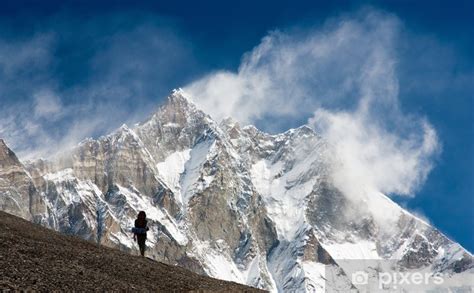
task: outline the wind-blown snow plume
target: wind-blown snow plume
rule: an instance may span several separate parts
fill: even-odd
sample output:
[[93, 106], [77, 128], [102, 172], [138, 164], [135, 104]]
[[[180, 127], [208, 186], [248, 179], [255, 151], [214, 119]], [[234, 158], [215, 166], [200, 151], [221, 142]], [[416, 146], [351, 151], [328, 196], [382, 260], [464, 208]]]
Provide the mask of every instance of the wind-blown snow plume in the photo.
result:
[[281, 118], [307, 121], [335, 147], [342, 164], [333, 178], [341, 190], [352, 193], [359, 186], [391, 194], [410, 195], [423, 183], [432, 167], [432, 161], [439, 148], [436, 132], [426, 119], [403, 113], [399, 106], [396, 51], [401, 23], [395, 16], [368, 9], [355, 14], [330, 20], [320, 29], [311, 29], [307, 31], [272, 32], [262, 40], [261, 44], [245, 55], [237, 72], [222, 71], [214, 73], [185, 87], [185, 91], [204, 109], [217, 119], [232, 116], [244, 122], [262, 122], [264, 128], [273, 129]]
[[[346, 175], [337, 174], [338, 182], [345, 182], [353, 191], [355, 183], [387, 193], [411, 194], [422, 184], [432, 166], [433, 156], [439, 148], [436, 132], [426, 119], [404, 113], [400, 110], [397, 73], [397, 46], [402, 25], [395, 16], [370, 9], [329, 20], [323, 27], [270, 32], [259, 45], [245, 55], [237, 72], [218, 71], [187, 85], [185, 89], [200, 107], [217, 119], [231, 116], [245, 123], [254, 123], [268, 131], [285, 131], [289, 121], [293, 124], [307, 122], [335, 145], [343, 164]], [[96, 42], [92, 56], [85, 57], [84, 79], [79, 76], [72, 84], [65, 87], [60, 75], [52, 69], [64, 62], [56, 57], [60, 38], [69, 40], [71, 31], [77, 32], [77, 36], [89, 35], [88, 27], [96, 27], [98, 19], [92, 19], [88, 26], [49, 30], [55, 33], [38, 32], [32, 37], [16, 41], [0, 39], [0, 65], [3, 69], [0, 85], [0, 137], [4, 138], [23, 159], [51, 155], [51, 144], [57, 145], [54, 151], [68, 148], [87, 136], [96, 136], [109, 132], [124, 122], [133, 123], [149, 113], [155, 101], [150, 98], [172, 86], [175, 75], [185, 76], [194, 61], [188, 42], [180, 39], [179, 34], [151, 21], [139, 22], [110, 36], [107, 27], [94, 33]], [[173, 58], [160, 58], [173, 51]], [[339, 187], [344, 190], [349, 189], [341, 183]], [[113, 18], [104, 23], [114, 23]]]

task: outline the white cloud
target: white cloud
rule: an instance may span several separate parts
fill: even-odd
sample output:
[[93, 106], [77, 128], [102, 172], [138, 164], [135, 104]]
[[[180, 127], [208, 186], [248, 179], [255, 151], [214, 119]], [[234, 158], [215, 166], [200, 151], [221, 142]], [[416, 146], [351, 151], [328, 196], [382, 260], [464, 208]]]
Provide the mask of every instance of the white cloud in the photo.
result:
[[43, 68], [51, 62], [50, 48], [54, 41], [54, 37], [50, 34], [37, 34], [26, 40], [10, 41], [0, 39], [0, 65], [2, 69], [3, 78], [15, 78], [22, 77], [35, 69]]
[[[284, 130], [289, 121], [306, 121], [334, 145], [344, 164], [339, 173], [334, 176], [341, 189], [349, 189], [360, 183], [386, 193], [413, 194], [424, 181], [432, 166], [432, 159], [439, 147], [436, 132], [426, 119], [403, 113], [399, 104], [399, 85], [397, 75], [397, 48], [401, 23], [394, 15], [368, 9], [357, 13], [331, 19], [322, 27], [270, 32], [252, 51], [245, 54], [237, 72], [217, 71], [184, 87], [202, 108], [216, 119], [232, 116], [244, 123], [256, 123], [268, 130]], [[143, 23], [128, 30], [117, 32], [96, 42], [100, 45], [88, 61], [85, 81], [66, 88], [59, 87], [61, 80], [50, 68], [55, 59], [53, 52], [56, 39], [53, 34], [39, 34], [26, 41], [8, 42], [0, 39], [0, 66], [4, 70], [0, 83], [0, 99], [20, 94], [25, 103], [2, 105], [0, 112], [0, 134], [24, 159], [50, 155], [52, 151], [68, 148], [87, 136], [104, 134], [123, 123], [143, 119], [154, 102], [150, 97], [166, 91], [172, 86], [173, 76], [185, 74], [193, 62], [191, 45], [176, 37], [174, 33], [150, 23]]]
[[354, 187], [361, 186], [388, 194], [412, 195], [424, 182], [432, 166], [432, 160], [439, 148], [436, 132], [426, 119], [402, 113], [399, 104], [399, 85], [397, 75], [397, 44], [401, 23], [395, 16], [368, 9], [352, 15], [347, 15], [328, 21], [322, 28], [303, 31], [274, 32], [265, 37], [259, 45], [245, 55], [237, 72], [222, 71], [213, 73], [185, 87], [185, 91], [195, 98], [195, 102], [217, 119], [231, 116], [247, 123], [261, 122], [264, 118], [263, 127], [270, 128], [281, 121], [294, 120], [306, 120], [334, 146], [342, 163], [334, 175], [335, 184], [347, 193], [354, 193]]
[[60, 98], [53, 92], [49, 90], [43, 90], [34, 94], [34, 112], [37, 117], [45, 118], [52, 120], [56, 118], [60, 114], [62, 110], [62, 103]]
[[433, 166], [432, 159], [439, 146], [436, 132], [428, 123], [422, 120], [418, 122], [420, 129], [415, 132], [410, 132], [408, 137], [403, 137], [408, 133], [399, 133], [382, 128], [370, 116], [366, 116], [363, 111], [349, 112], [333, 112], [322, 109], [316, 111], [313, 117], [309, 120], [309, 124], [317, 128], [328, 141], [334, 146], [338, 157], [343, 162], [340, 167], [335, 169], [334, 177], [335, 183], [346, 193], [351, 194], [357, 193], [357, 188], [375, 190], [386, 194], [413, 195], [417, 188], [425, 181], [426, 177]]
[[[16, 39], [0, 37], [0, 135], [22, 160], [49, 157], [59, 152], [69, 149], [86, 137], [95, 137], [109, 133], [124, 123], [132, 124], [142, 119], [158, 106], [159, 99], [169, 92], [177, 76], [187, 76], [183, 72], [192, 71], [185, 67], [194, 65], [190, 44], [180, 38], [178, 34], [166, 26], [161, 27], [156, 19], [143, 18], [135, 23], [117, 30], [113, 24], [125, 15], [112, 15], [103, 17], [90, 19], [80, 26], [76, 26], [73, 22], [57, 23], [44, 29], [53, 33], [38, 32], [32, 36], [19, 35]], [[87, 52], [67, 47], [85, 36], [91, 40], [90, 44], [80, 44], [80, 49], [85, 48]], [[108, 33], [112, 25], [114, 34]]]
[[[385, 76], [379, 76], [376, 71], [387, 65], [393, 67], [390, 63], [382, 63], [386, 55], [391, 53], [399, 21], [392, 16], [371, 11], [358, 14], [350, 18], [346, 17], [328, 22], [322, 29], [305, 31], [273, 32], [266, 36], [258, 46], [245, 55], [237, 73], [223, 71], [212, 74], [185, 87], [186, 91], [196, 98], [203, 108], [210, 110], [212, 115], [217, 119], [232, 115], [243, 121], [251, 122], [261, 118], [269, 112], [273, 115], [292, 116], [307, 115], [319, 106], [330, 105], [340, 105], [359, 96], [372, 94], [360, 92], [362, 79], [361, 74], [372, 75], [371, 82], [376, 82]], [[380, 60], [373, 58], [371, 63], [367, 61], [368, 56], [377, 56]], [[268, 105], [272, 105], [270, 112]]]

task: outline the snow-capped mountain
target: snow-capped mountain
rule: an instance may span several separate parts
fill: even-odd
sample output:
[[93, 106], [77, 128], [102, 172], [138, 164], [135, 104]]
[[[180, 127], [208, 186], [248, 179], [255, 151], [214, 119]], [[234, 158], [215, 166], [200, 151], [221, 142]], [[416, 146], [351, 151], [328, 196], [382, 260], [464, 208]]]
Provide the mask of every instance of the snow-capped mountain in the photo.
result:
[[[423, 272], [431, 282], [442, 275], [443, 283], [432, 288], [450, 287], [459, 290], [471, 290], [474, 267], [472, 255], [428, 224], [407, 212], [384, 195], [372, 190], [350, 194], [341, 192], [330, 179], [338, 163], [331, 146], [306, 125], [275, 136], [265, 133], [252, 126], [242, 127], [230, 118], [218, 124], [187, 99], [182, 91], [175, 90], [153, 116], [144, 122], [131, 128], [124, 125], [108, 136], [85, 140], [73, 149], [53, 159], [22, 163], [0, 139], [0, 209], [65, 233], [79, 235], [83, 238], [131, 252], [137, 250], [130, 231], [138, 211], [145, 210], [149, 221], [148, 254], [157, 260], [182, 266], [200, 273], [274, 291], [287, 292], [319, 292], [325, 289], [329, 292], [365, 291], [368, 287], [363, 280], [354, 279], [353, 272], [366, 274], [369, 280], [378, 278], [382, 265], [390, 264], [389, 272]], [[407, 284], [395, 282], [400, 288]]]

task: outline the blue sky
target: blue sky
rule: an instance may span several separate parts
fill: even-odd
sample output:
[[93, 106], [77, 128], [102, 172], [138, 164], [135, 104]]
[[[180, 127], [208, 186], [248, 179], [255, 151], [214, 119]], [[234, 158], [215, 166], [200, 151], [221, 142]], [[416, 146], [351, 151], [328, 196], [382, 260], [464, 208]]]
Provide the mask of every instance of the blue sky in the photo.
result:
[[[109, 132], [124, 123], [133, 123], [144, 119], [174, 87], [182, 87], [203, 98], [196, 101], [205, 108], [220, 102], [222, 95], [230, 95], [235, 107], [216, 107], [214, 116], [231, 115], [271, 132], [280, 131], [306, 123], [321, 125], [343, 125], [342, 130], [347, 129], [345, 117], [377, 151], [370, 166], [360, 161], [358, 166], [367, 171], [368, 182], [388, 193], [405, 207], [426, 218], [443, 232], [474, 252], [473, 214], [474, 150], [474, 2], [465, 1], [242, 1], [232, 4], [221, 1], [195, 1], [187, 3], [168, 1], [102, 1], [98, 4], [91, 1], [5, 1], [0, 8], [0, 135], [22, 157], [47, 156], [52, 144], [66, 148], [87, 136], [96, 136]], [[337, 141], [341, 130], [333, 126], [320, 130]], [[373, 164], [389, 170], [385, 176], [373, 176]], [[373, 74], [359, 80], [360, 68], [369, 68]], [[436, 135], [435, 141], [429, 140], [430, 128]], [[370, 104], [369, 111], [361, 110], [363, 103]], [[413, 165], [400, 164], [400, 157]], [[368, 146], [361, 144], [359, 155]], [[387, 153], [398, 155], [392, 158]]]

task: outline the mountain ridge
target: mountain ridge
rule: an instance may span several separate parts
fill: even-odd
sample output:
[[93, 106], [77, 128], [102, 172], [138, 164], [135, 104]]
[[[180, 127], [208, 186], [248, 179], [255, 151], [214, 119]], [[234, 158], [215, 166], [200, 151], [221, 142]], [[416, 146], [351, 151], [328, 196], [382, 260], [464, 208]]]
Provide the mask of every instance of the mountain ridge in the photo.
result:
[[149, 250], [153, 258], [170, 263], [182, 265], [200, 273], [235, 281], [274, 291], [310, 291], [326, 288], [325, 272], [338, 272], [339, 276], [331, 288], [339, 292], [358, 287], [349, 278], [350, 269], [343, 259], [399, 259], [394, 266], [403, 269], [416, 269], [470, 276], [473, 272], [472, 254], [423, 221], [405, 211], [385, 195], [370, 190], [360, 194], [346, 194], [337, 188], [331, 180], [331, 173], [339, 164], [331, 146], [312, 129], [304, 125], [280, 134], [267, 134], [252, 126], [243, 126], [228, 119], [218, 123], [187, 99], [182, 91], [176, 89], [159, 109], [147, 119], [131, 128], [125, 125], [106, 136], [84, 140], [67, 155], [49, 162], [32, 162], [25, 167], [37, 192], [30, 194], [36, 201], [33, 210], [42, 210], [31, 218], [46, 226], [127, 251], [136, 249], [126, 236], [137, 210], [147, 210], [152, 225]]

